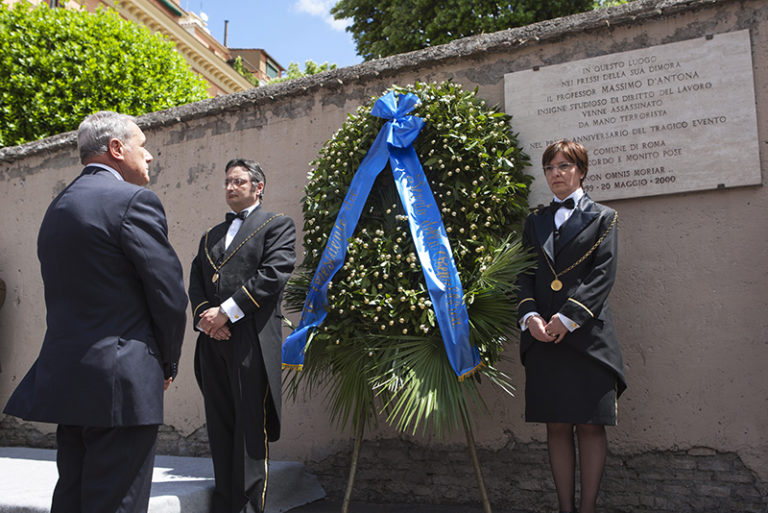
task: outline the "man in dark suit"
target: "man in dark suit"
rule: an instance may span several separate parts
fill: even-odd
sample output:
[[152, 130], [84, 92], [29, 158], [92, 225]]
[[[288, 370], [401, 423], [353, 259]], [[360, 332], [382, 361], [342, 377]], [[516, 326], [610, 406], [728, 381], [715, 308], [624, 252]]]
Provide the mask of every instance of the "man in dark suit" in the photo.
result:
[[226, 201], [231, 209], [225, 222], [212, 227], [203, 236], [191, 269], [189, 293], [195, 326], [201, 333], [197, 342], [195, 361], [196, 376], [204, 398], [208, 433], [215, 473], [215, 486], [211, 509], [213, 513], [260, 512], [264, 510], [268, 479], [268, 441], [278, 440], [280, 431], [282, 315], [280, 309], [282, 291], [295, 265], [295, 225], [289, 217], [266, 211], [260, 206], [266, 179], [259, 164], [251, 160], [234, 159], [227, 164], [225, 181]]
[[78, 130], [78, 147], [85, 170], [53, 200], [43, 219], [38, 238], [38, 251], [44, 287], [48, 326], [39, 357], [11, 397], [4, 412], [27, 420], [57, 423], [59, 479], [53, 494], [51, 513], [130, 513], [147, 511], [158, 427], [163, 421], [163, 394], [175, 375], [185, 327], [187, 298], [184, 292], [182, 267], [168, 239], [165, 213], [157, 195], [142, 187], [149, 182], [148, 165], [153, 156], [144, 148], [146, 138], [131, 116], [102, 111], [85, 118]]

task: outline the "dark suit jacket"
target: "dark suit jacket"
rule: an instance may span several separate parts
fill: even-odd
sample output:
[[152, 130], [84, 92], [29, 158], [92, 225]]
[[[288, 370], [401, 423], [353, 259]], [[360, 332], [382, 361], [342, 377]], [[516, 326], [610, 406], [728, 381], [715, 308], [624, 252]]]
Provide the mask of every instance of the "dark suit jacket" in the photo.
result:
[[[518, 322], [526, 313], [536, 311], [547, 320], [556, 313], [561, 313], [580, 325], [576, 330], [566, 335], [561, 342], [597, 360], [617, 374], [619, 395], [626, 387], [622, 359], [608, 303], [608, 296], [614, 282], [617, 264], [617, 224], [612, 225], [616, 212], [612, 209], [594, 202], [585, 193], [572, 216], [560, 227], [558, 240], [555, 245], [553, 213], [550, 208], [538, 208], [526, 218], [522, 242], [536, 257], [536, 268], [518, 278]], [[606, 233], [604, 240], [582, 263], [559, 277], [564, 287], [559, 291], [553, 291], [550, 285], [554, 278], [547, 261], [547, 258], [557, 272], [563, 271], [579, 260]], [[521, 358], [524, 364], [526, 351], [536, 342], [528, 329], [521, 333]]]
[[181, 265], [167, 238], [167, 224], [163, 208], [157, 196], [147, 189], [119, 180], [102, 168], [88, 166], [49, 206], [39, 232], [38, 251], [45, 293], [47, 329], [40, 355], [9, 400], [4, 412], [27, 420], [86, 426], [105, 427], [159, 424], [163, 422], [163, 380], [178, 362], [185, 327], [187, 299], [184, 290]]
[[[245, 314], [243, 319], [229, 326], [235, 339], [235, 330], [244, 329], [246, 324], [256, 332], [264, 362], [273, 406], [268, 409], [267, 428], [270, 441], [278, 440], [280, 430], [281, 392], [282, 324], [281, 303], [283, 289], [295, 265], [295, 227], [292, 219], [282, 214], [270, 213], [257, 206], [244, 221], [226, 252], [224, 246], [228, 223], [221, 223], [208, 230], [201, 239], [198, 253], [191, 266], [189, 293], [193, 314], [193, 325], [197, 324], [199, 314], [208, 308], [218, 306], [231, 296]], [[201, 332], [198, 342], [212, 339]], [[213, 275], [218, 273], [218, 278], [213, 282]]]

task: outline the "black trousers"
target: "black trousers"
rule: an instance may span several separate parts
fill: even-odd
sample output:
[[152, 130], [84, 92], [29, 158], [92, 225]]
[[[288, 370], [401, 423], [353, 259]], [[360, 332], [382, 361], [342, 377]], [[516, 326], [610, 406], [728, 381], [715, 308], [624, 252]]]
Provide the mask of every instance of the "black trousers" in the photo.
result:
[[57, 463], [59, 478], [54, 491], [51, 509], [51, 513], [146, 513], [148, 508], [158, 429], [157, 425], [105, 428], [59, 425], [57, 429]]
[[247, 325], [234, 327], [230, 341], [217, 341], [202, 335], [198, 341], [195, 358], [196, 376], [204, 398], [207, 428], [215, 475], [215, 487], [212, 500], [211, 513], [221, 513], [264, 512], [268, 477], [268, 452], [265, 420], [269, 397], [269, 390], [261, 352], [256, 334]]

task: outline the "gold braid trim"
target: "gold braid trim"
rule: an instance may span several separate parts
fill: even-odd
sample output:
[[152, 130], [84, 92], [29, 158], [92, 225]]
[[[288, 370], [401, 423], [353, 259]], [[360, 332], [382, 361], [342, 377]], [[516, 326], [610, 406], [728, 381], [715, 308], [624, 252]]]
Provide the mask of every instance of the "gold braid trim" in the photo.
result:
[[218, 267], [214, 263], [210, 255], [208, 245], [208, 239], [209, 233], [212, 228], [207, 231], [205, 235], [205, 240], [204, 244], [205, 248], [206, 256], [210, 264], [214, 269], [216, 274], [239, 250], [246, 242], [260, 231], [268, 224], [276, 218], [285, 215], [280, 213], [269, 218], [260, 226], [240, 243]]
[[269, 455], [268, 446], [268, 439], [266, 423], [267, 408], [266, 407], [268, 398], [270, 394], [269, 383], [267, 385], [263, 402], [263, 411], [264, 433], [265, 456], [264, 467], [265, 476], [261, 500], [261, 510], [265, 512], [265, 508], [267, 489], [269, 469], [268, 464]]
[[193, 318], [196, 317], [198, 310], [204, 305], [210, 302], [206, 300], [201, 303], [196, 307], [195, 308], [193, 312]]
[[258, 308], [260, 308], [260, 306], [258, 302], [256, 301], [245, 287], [246, 286], [241, 286], [242, 289], [250, 299], [257, 307]]
[[594, 318], [594, 315], [589, 308], [584, 305], [578, 301], [574, 299], [569, 297], [568, 300], [576, 304], [584, 309], [590, 316]]
[[464, 373], [460, 376], [459, 376], [457, 381], [462, 382], [468, 377], [470, 377], [480, 370], [481, 368], [485, 366], [485, 363], [481, 361], [479, 364], [472, 369]]
[[542, 253], [549, 267], [556, 279], [578, 266], [588, 258], [600, 245], [608, 234], [617, 223], [618, 219], [618, 212], [616, 212], [610, 225], [592, 247], [581, 257], [577, 261], [567, 268], [559, 273], [555, 272], [553, 265], [542, 248]]

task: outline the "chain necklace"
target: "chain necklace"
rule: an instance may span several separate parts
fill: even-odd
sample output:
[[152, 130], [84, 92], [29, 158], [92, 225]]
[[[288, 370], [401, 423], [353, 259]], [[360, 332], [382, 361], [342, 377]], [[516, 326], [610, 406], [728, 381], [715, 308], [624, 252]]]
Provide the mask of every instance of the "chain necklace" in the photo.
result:
[[556, 272], [553, 266], [542, 247], [542, 253], [550, 269], [554, 276], [554, 280], [550, 284], [551, 289], [556, 292], [562, 290], [563, 284], [559, 277], [570, 271], [579, 265], [595, 251], [603, 241], [607, 235], [616, 224], [618, 219], [618, 212], [616, 212], [610, 225], [602, 235], [590, 249], [572, 265], [560, 272]]

